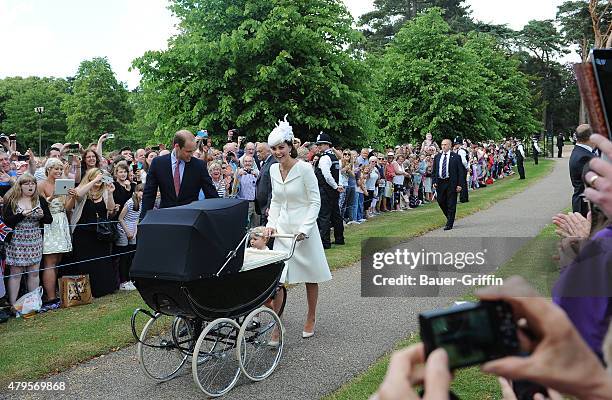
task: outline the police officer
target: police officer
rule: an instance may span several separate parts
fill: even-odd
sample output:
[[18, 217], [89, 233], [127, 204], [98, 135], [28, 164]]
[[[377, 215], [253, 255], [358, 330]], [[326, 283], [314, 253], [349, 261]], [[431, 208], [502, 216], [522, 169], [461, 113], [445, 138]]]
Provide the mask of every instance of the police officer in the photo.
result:
[[538, 157], [541, 152], [541, 150], [539, 146], [538, 141], [539, 140], [537, 136], [534, 136], [532, 139], [532, 149], [534, 161], [535, 165], [538, 165]]
[[465, 143], [461, 137], [456, 137], [454, 140], [455, 152], [459, 155], [461, 159], [461, 163], [460, 168], [462, 175], [460, 179], [462, 189], [460, 193], [459, 199], [461, 203], [465, 203], [469, 201], [468, 192], [467, 178], [468, 164], [468, 155]]
[[339, 194], [344, 191], [343, 187], [339, 185], [340, 164], [335, 152], [331, 149], [332, 143], [331, 137], [327, 134], [322, 132], [318, 135], [316, 143], [319, 153], [319, 159], [315, 167], [315, 172], [318, 182], [321, 200], [321, 205], [317, 221], [323, 246], [326, 250], [331, 247], [330, 236], [330, 228], [333, 227], [335, 240], [334, 244], [341, 245], [345, 245], [343, 221], [340, 214], [339, 201]]
[[517, 166], [517, 168], [520, 178], [518, 179], [525, 179], [525, 175], [524, 164], [523, 164], [525, 156], [524, 149], [523, 145], [521, 140], [516, 140], [516, 147], [515, 154]]

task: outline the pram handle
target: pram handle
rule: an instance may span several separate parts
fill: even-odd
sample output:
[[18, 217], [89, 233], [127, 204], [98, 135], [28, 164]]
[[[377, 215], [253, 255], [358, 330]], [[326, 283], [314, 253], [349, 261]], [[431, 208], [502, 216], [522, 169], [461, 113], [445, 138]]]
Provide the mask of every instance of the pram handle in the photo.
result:
[[[275, 238], [288, 238], [292, 239], [297, 238], [298, 235], [299, 237], [299, 233], [297, 234], [281, 234], [278, 233], [270, 235], [270, 237]], [[308, 238], [308, 236], [305, 237]]]
[[[291, 246], [290, 251], [287, 256], [283, 261], [286, 261], [293, 257], [293, 256], [297, 242], [298, 242], [297, 238], [301, 235], [300, 233], [292, 234], [283, 234], [275, 233], [277, 234], [273, 234], [270, 236], [274, 238], [285, 239], [293, 239], [292, 242]], [[305, 239], [309, 238], [305, 235]]]

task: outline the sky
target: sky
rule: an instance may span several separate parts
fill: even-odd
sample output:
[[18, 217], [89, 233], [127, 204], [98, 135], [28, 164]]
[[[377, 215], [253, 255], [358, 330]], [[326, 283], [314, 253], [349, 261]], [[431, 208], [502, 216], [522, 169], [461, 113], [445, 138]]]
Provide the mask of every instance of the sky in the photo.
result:
[[[148, 50], [159, 50], [167, 48], [167, 39], [177, 32], [175, 25], [177, 21], [166, 8], [168, 0], [0, 0], [0, 79], [9, 76], [46, 76], [65, 77], [74, 75], [81, 61], [95, 57], [106, 56], [119, 80], [126, 83], [130, 89], [137, 87], [139, 80], [138, 71], [128, 71], [132, 61]], [[514, 29], [520, 29], [531, 19], [554, 19], [557, 7], [565, 0], [466, 0], [466, 4], [470, 5], [473, 17], [484, 22], [505, 24]], [[373, 9], [373, 0], [344, 0], [349, 10], [355, 18], [364, 13]], [[576, 55], [568, 61], [579, 61]]]

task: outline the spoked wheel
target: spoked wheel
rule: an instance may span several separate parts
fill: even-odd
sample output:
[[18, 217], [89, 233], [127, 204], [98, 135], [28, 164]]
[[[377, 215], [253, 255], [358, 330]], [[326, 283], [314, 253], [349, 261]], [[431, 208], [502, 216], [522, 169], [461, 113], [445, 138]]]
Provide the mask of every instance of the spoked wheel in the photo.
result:
[[235, 353], [235, 349], [240, 327], [235, 321], [227, 318], [220, 318], [208, 324], [202, 332], [198, 339], [193, 352], [192, 363], [192, 369], [193, 379], [204, 393], [212, 397], [218, 397], [228, 392], [238, 381], [240, 374], [240, 365]]
[[254, 381], [261, 381], [270, 375], [279, 363], [282, 354], [284, 334], [284, 328], [277, 314], [272, 310], [266, 307], [262, 307], [250, 313], [245, 319], [240, 329], [240, 333], [238, 340], [237, 355], [240, 361], [240, 367], [243, 373], [250, 379]]
[[137, 346], [137, 357], [144, 373], [149, 378], [158, 381], [166, 381], [172, 379], [179, 371], [186, 361], [188, 356], [186, 352], [181, 351], [180, 347], [188, 349], [193, 341], [192, 334], [192, 330], [189, 323], [181, 317], [173, 317], [158, 313], [146, 323], [140, 336], [140, 341]]
[[284, 285], [280, 285], [276, 295], [278, 296], [279, 294], [283, 296], [283, 300], [277, 314], [280, 318], [282, 316], [286, 304], [287, 298], [287, 290], [285, 286]]

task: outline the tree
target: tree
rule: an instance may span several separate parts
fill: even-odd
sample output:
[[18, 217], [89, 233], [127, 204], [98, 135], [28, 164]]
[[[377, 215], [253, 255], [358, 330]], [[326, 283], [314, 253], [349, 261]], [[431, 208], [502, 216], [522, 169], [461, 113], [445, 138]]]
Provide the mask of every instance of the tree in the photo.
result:
[[133, 114], [128, 103], [128, 93], [124, 85], [118, 82], [107, 58], [96, 58], [81, 62], [71, 88], [71, 95], [66, 97], [62, 105], [62, 110], [67, 114], [68, 140], [77, 140], [84, 144], [95, 141], [102, 132], [111, 132], [126, 135], [126, 125], [131, 121]]
[[39, 116], [34, 111], [34, 107], [44, 106], [44, 113], [40, 116], [43, 150], [51, 144], [59, 141], [63, 141], [67, 131], [66, 122], [66, 116], [62, 111], [60, 106], [68, 91], [68, 82], [64, 79], [30, 77], [26, 78], [16, 77], [0, 80], [0, 131], [7, 133], [16, 133], [18, 138], [18, 147], [21, 151], [31, 148], [37, 151], [39, 144], [39, 134], [38, 130]]
[[[603, 31], [604, 27], [607, 30], [612, 20], [612, 9], [604, 7], [598, 7], [588, 0], [580, 0], [576, 1], [566, 1], [558, 8], [557, 19], [560, 23], [562, 32], [567, 42], [574, 44], [577, 48], [582, 61], [587, 63], [590, 49], [596, 45], [596, 41], [599, 43], [606, 43], [605, 36], [610, 34]], [[581, 98], [580, 105], [579, 123], [586, 123], [586, 110], [583, 102]], [[595, 31], [598, 34], [596, 39]]]
[[577, 52], [583, 62], [587, 62], [589, 51], [594, 46], [594, 39], [592, 23], [588, 1], [579, 0], [577, 1], [566, 1], [558, 7], [557, 18], [560, 24], [562, 33], [566, 41], [577, 46]]
[[550, 131], [552, 121], [547, 110], [548, 105], [556, 98], [557, 94], [553, 88], [553, 74], [556, 62], [555, 60], [558, 56], [568, 53], [565, 47], [566, 41], [557, 29], [552, 20], [530, 20], [519, 33], [517, 37], [517, 41], [520, 48], [531, 56], [532, 60], [527, 61], [531, 69], [528, 73], [538, 77], [541, 85], [539, 95], [542, 100], [541, 106], [542, 116], [542, 123], [545, 129]]
[[143, 92], [141, 88], [136, 88], [128, 94], [128, 102], [134, 113], [132, 121], [127, 127], [127, 135], [124, 137], [117, 138], [116, 147], [129, 146], [133, 147], [142, 146], [145, 144], [152, 145], [159, 144], [155, 140], [154, 133], [157, 127], [157, 123], [148, 119], [148, 109]]
[[325, 130], [345, 143], [358, 143], [363, 134], [374, 129], [374, 123], [368, 106], [369, 74], [358, 52], [352, 49], [363, 37], [352, 28], [352, 19], [341, 0], [314, 0], [303, 2], [284, 0], [235, 0], [227, 2], [212, 0], [174, 0], [170, 8], [180, 19], [180, 33], [170, 43], [167, 51], [148, 52], [133, 63], [143, 76], [142, 85], [151, 120], [159, 121], [156, 133], [157, 139], [164, 139], [180, 128], [205, 128], [214, 134], [224, 132], [229, 128], [238, 128], [251, 139], [265, 139], [277, 120], [287, 114], [296, 134], [304, 140], [313, 139], [319, 131]]
[[483, 76], [487, 73], [475, 53], [460, 46], [458, 37], [449, 34], [451, 28], [443, 19], [441, 9], [433, 9], [406, 24], [391, 43], [384, 57], [384, 71], [381, 90], [382, 116], [382, 126], [385, 133], [403, 141], [423, 138], [428, 131], [438, 139], [460, 135], [467, 138], [478, 139], [500, 137], [500, 124], [494, 117], [502, 113], [492, 100], [492, 88], [487, 85], [487, 81]]
[[610, 0], [606, 1], [596, 0], [589, 0], [589, 12], [591, 17], [592, 27], [594, 35], [594, 42], [595, 48], [608, 48], [612, 47], [612, 20], [610, 17], [612, 11], [611, 8], [611, 4]]
[[468, 50], [472, 51], [476, 56], [480, 64], [484, 67], [482, 76], [486, 79], [486, 86], [490, 88], [491, 99], [495, 106], [496, 113], [494, 117], [499, 125], [499, 134], [504, 137], [526, 137], [540, 130], [541, 126], [535, 116], [529, 78], [519, 70], [519, 61], [513, 57], [507, 55], [495, 37], [487, 34], [473, 32], [468, 35], [468, 39], [464, 46]]
[[365, 49], [369, 51], [382, 52], [386, 46], [406, 23], [414, 18], [420, 13], [432, 8], [438, 7], [444, 10], [444, 18], [451, 27], [452, 32], [466, 32], [473, 29], [473, 22], [470, 17], [469, 6], [463, 6], [464, 0], [374, 0], [375, 10], [362, 15], [358, 22], [367, 40]]

